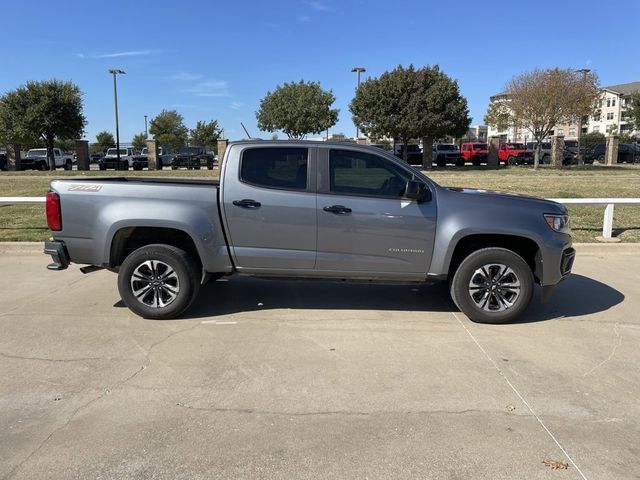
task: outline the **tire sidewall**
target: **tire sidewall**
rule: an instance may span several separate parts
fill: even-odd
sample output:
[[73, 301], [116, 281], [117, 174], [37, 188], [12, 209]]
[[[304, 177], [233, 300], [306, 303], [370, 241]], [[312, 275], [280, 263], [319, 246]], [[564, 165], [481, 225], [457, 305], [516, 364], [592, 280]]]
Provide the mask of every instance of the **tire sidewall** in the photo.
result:
[[[534, 282], [533, 275], [527, 263], [518, 255], [510, 250], [502, 248], [485, 248], [472, 253], [462, 261], [455, 273], [451, 285], [451, 295], [457, 307], [474, 322], [496, 324], [508, 323], [514, 320], [523, 313], [530, 303], [533, 294]], [[521, 284], [520, 295], [513, 306], [502, 312], [487, 312], [476, 306], [471, 297], [468, 290], [468, 285], [475, 270], [488, 263], [501, 263], [513, 269]]]
[[[128, 256], [121, 265], [118, 276], [118, 288], [122, 299], [129, 309], [141, 317], [151, 319], [169, 319], [177, 317], [188, 308], [196, 297], [199, 287], [199, 273], [194, 261], [182, 250], [172, 246], [156, 244], [139, 248]], [[148, 260], [159, 260], [171, 266], [178, 276], [180, 287], [179, 293], [175, 300], [165, 307], [154, 308], [143, 304], [135, 298], [131, 289], [131, 276], [139, 265]]]

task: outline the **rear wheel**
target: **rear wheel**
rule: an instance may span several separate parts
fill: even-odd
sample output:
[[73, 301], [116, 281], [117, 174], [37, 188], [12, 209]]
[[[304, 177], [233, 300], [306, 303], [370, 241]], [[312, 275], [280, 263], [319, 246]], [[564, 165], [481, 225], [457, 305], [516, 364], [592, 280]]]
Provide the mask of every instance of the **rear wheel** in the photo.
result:
[[451, 282], [450, 291], [453, 300], [460, 310], [474, 322], [497, 324], [510, 322], [522, 314], [529, 304], [533, 293], [533, 275], [528, 265], [519, 255], [508, 249], [491, 247], [479, 250], [472, 253], [464, 259], [456, 271]]
[[515, 165], [515, 157], [511, 156], [510, 155], [507, 159], [507, 165]]
[[99, 164], [99, 170], [103, 171], [107, 170], [107, 168], [106, 164], [101, 164], [103, 163]]
[[65, 161], [64, 170], [68, 170], [68, 171], [72, 170], [72, 161], [70, 160]]
[[38, 170], [43, 171], [44, 171], [48, 170], [48, 166], [47, 162], [43, 161], [38, 164]]
[[122, 299], [129, 309], [144, 318], [155, 319], [169, 319], [177, 317], [187, 309], [195, 299], [199, 290], [201, 277], [199, 269], [195, 261], [184, 251], [172, 246], [160, 244], [154, 244], [139, 248], [127, 257], [120, 268], [118, 276], [118, 288]]

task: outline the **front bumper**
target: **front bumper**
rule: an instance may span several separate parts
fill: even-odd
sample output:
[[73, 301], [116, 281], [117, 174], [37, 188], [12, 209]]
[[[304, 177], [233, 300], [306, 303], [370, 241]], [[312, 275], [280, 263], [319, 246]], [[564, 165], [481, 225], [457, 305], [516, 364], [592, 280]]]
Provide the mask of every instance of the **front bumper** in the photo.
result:
[[46, 241], [44, 248], [44, 253], [52, 257], [53, 262], [47, 265], [47, 269], [52, 270], [63, 270], [67, 268], [70, 263], [69, 256], [64, 243], [57, 241]]

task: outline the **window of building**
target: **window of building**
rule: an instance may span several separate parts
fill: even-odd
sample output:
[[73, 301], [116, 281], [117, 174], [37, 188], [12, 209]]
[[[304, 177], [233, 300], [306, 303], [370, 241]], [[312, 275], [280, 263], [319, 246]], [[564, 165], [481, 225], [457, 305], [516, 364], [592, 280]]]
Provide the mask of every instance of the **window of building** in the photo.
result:
[[568, 135], [571, 136], [575, 136], [575, 128], [569, 128]]
[[613, 120], [614, 118], [614, 114], [613, 112], [609, 112], [608, 114], [607, 112], [607, 120]]
[[607, 100], [607, 107], [610, 107], [611, 105], [611, 100], [609, 97]]
[[389, 161], [375, 155], [361, 152], [345, 150], [331, 150], [329, 161], [330, 193], [392, 197], [401, 197], [404, 193], [407, 181], [411, 179], [412, 175]]
[[600, 126], [594, 126], [593, 129], [593, 133], [599, 133], [600, 131]]
[[557, 132], [557, 135], [560, 136], [564, 136], [564, 130], [563, 128], [559, 128]]
[[610, 106], [615, 107], [616, 105], [616, 99], [615, 97], [611, 99], [612, 101], [611, 103], [613, 104]]
[[598, 112], [593, 115], [593, 120], [596, 121], [600, 121], [601, 117], [601, 114]]
[[260, 187], [297, 190], [305, 190], [307, 186], [308, 149], [304, 148], [254, 148], [243, 151], [241, 163], [241, 180]]

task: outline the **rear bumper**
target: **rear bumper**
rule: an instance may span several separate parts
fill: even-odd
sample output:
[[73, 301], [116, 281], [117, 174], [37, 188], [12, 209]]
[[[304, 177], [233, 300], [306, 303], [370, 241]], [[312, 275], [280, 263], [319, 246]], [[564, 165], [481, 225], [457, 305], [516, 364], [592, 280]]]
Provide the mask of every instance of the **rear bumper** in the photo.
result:
[[44, 248], [44, 253], [52, 257], [52, 263], [46, 266], [50, 270], [64, 270], [69, 266], [70, 262], [68, 253], [65, 246], [63, 242], [55, 241], [46, 241]]

